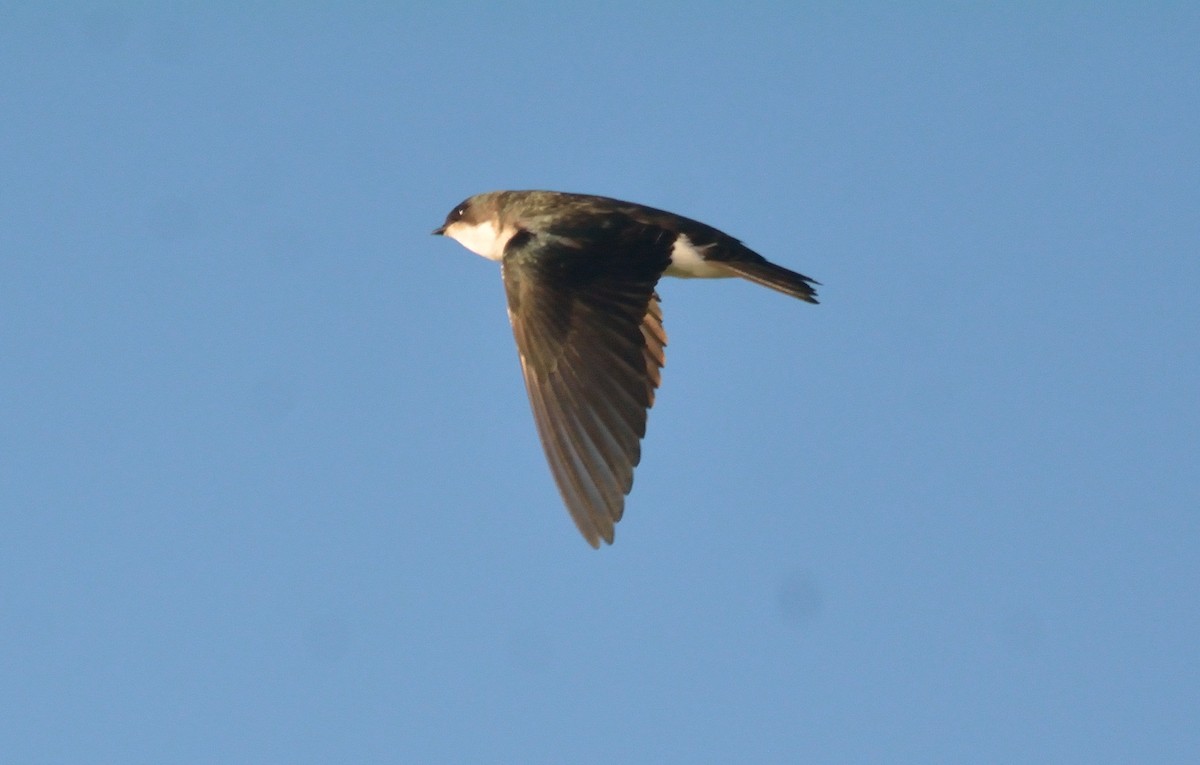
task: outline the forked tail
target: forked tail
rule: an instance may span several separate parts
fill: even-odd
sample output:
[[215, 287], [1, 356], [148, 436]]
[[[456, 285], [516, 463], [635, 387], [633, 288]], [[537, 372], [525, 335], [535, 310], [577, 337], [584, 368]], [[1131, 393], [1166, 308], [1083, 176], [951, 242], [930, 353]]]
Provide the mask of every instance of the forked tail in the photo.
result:
[[[723, 261], [718, 264], [733, 274], [799, 299], [812, 303], [817, 303], [815, 285], [820, 284], [811, 278], [764, 260], [760, 262], [736, 261]], [[710, 264], [716, 265], [712, 260]]]

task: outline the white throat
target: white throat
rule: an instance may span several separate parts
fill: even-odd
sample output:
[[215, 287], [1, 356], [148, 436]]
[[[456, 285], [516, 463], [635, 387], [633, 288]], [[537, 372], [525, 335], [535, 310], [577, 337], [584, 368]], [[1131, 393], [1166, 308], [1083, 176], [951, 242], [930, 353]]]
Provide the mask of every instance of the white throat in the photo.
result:
[[505, 247], [515, 232], [513, 228], [498, 229], [495, 221], [486, 221], [480, 223], [472, 224], [456, 222], [446, 228], [445, 235], [454, 239], [471, 251], [486, 258], [493, 260], [501, 260]]

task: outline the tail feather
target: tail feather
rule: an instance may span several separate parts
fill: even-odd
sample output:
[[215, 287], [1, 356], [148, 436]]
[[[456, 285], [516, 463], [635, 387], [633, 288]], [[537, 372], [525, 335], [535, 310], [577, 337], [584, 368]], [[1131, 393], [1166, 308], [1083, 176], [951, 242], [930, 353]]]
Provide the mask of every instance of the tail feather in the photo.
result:
[[[811, 278], [764, 260], [760, 262], [738, 261], [723, 261], [718, 264], [733, 274], [748, 280], [810, 303], [817, 303], [815, 285], [820, 284]], [[718, 265], [710, 260], [709, 264]]]

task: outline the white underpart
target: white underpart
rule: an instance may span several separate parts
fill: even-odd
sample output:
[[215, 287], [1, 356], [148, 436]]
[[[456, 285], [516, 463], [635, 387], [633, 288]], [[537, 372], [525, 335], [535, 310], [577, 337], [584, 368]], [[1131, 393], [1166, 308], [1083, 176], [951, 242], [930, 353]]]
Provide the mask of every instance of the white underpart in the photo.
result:
[[679, 234], [673, 245], [671, 253], [671, 262], [665, 271], [666, 275], [685, 278], [723, 278], [733, 276], [729, 271], [706, 261], [702, 253], [714, 245], [697, 248], [686, 235]]
[[455, 222], [446, 228], [445, 235], [454, 239], [471, 251], [486, 258], [499, 261], [502, 257], [505, 247], [515, 232], [513, 228], [498, 229], [495, 221], [487, 221], [477, 224], [469, 224], [461, 222]]

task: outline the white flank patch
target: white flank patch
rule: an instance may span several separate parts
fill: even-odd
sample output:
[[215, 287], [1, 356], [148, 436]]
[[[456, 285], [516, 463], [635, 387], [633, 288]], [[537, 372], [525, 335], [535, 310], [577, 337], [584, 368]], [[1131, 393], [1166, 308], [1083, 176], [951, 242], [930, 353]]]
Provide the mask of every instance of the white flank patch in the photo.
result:
[[510, 228], [498, 231], [495, 221], [487, 221], [476, 224], [468, 224], [460, 222], [455, 222], [446, 228], [445, 235], [456, 240], [470, 251], [489, 259], [498, 261], [502, 258], [505, 246], [516, 231]]
[[727, 278], [733, 276], [728, 270], [711, 264], [704, 259], [702, 252], [712, 245], [701, 248], [695, 247], [686, 235], [679, 234], [672, 248], [671, 255], [671, 262], [665, 273], [672, 276], [686, 278]]

